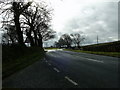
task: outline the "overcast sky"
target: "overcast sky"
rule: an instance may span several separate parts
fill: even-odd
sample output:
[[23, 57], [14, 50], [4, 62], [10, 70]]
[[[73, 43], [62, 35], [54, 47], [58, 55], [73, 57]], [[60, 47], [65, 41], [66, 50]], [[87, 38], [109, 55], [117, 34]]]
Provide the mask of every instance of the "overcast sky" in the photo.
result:
[[118, 2], [117, 2], [118, 0], [82, 0], [47, 0], [51, 2], [51, 5], [54, 9], [53, 14], [52, 26], [54, 31], [55, 30], [57, 32], [56, 39], [51, 40], [48, 42], [53, 42], [58, 39], [59, 39], [60, 36], [65, 33], [69, 34], [72, 33], [76, 33], [83, 32], [83, 35], [84, 33], [86, 39], [84, 43], [85, 44], [93, 44], [97, 42], [97, 34], [99, 38], [99, 43], [109, 42], [113, 41], [117, 41], [118, 39]]
[[[83, 32], [84, 35], [86, 39], [84, 43], [85, 44], [92, 44], [96, 43], [97, 39], [97, 34], [99, 38], [99, 43], [115, 41], [119, 40], [118, 39], [118, 0], [81, 0], [46, 0], [50, 6], [54, 9], [53, 14], [52, 26], [53, 30], [57, 32], [56, 34], [56, 38], [51, 40], [50, 39], [48, 45], [52, 45], [54, 41], [57, 41], [61, 35], [67, 33], [67, 34], [74, 33], [78, 33]], [[40, 0], [34, 0], [38, 2]]]

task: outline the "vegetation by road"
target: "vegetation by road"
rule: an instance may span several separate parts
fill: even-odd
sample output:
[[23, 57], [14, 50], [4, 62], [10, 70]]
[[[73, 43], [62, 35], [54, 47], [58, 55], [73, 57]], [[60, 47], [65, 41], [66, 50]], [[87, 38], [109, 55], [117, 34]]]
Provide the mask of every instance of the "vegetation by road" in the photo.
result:
[[58, 41], [56, 41], [54, 42], [54, 46], [59, 48], [64, 47], [71, 48], [72, 45], [74, 45], [79, 48], [81, 43], [85, 40], [85, 38], [82, 34], [78, 32], [78, 33], [65, 34], [61, 35], [61, 36]]
[[3, 32], [5, 32], [2, 35], [2, 43], [5, 44], [9, 45], [10, 44], [16, 44], [16, 43], [22, 46], [25, 46], [27, 42], [32, 47], [36, 47], [34, 46], [41, 47], [42, 49], [43, 45], [43, 41], [46, 41], [55, 37], [55, 33], [57, 33], [52, 29], [51, 28], [52, 12], [52, 8], [48, 7], [47, 3], [46, 3], [42, 1], [36, 3], [35, 1], [28, 1], [28, 2], [24, 0], [22, 2], [18, 2], [18, 0], [10, 1], [12, 0], [8, 0], [4, 2], [0, 2], [0, 4], [2, 7], [2, 9], [0, 9], [0, 14], [3, 18], [4, 17], [1, 21], [2, 23], [2, 27], [1, 27]]
[[50, 50], [54, 49], [58, 49], [60, 48], [56, 48], [52, 47], [54, 48], [50, 47], [52, 48], [45, 48], [43, 49]]
[[103, 55], [107, 56], [120, 57], [120, 52], [99, 52], [95, 51], [97, 52], [93, 51], [89, 51], [77, 50], [67, 49], [63, 49], [63, 50], [76, 52], [80, 52], [93, 54]]
[[3, 79], [20, 70], [28, 66], [41, 59], [44, 57], [44, 50], [38, 47], [28, 47], [30, 48], [26, 47], [16, 46], [12, 47], [8, 46], [3, 46], [3, 53], [2, 68], [2, 75]]
[[104, 43], [89, 45], [85, 46], [82, 46], [83, 50], [86, 51], [100, 52], [120, 52], [120, 41], [116, 41], [112, 42]]
[[1, 19], [2, 25], [1, 30], [3, 31], [2, 36], [2, 42], [1, 42], [3, 47], [2, 58], [2, 70], [3, 78], [4, 78], [29, 65], [40, 59], [44, 56], [43, 41], [46, 41], [51, 39], [55, 37], [55, 30], [54, 32], [51, 28], [52, 12], [52, 8], [48, 7], [47, 3], [46, 3], [42, 1], [36, 3], [35, 1], [25, 1], [25, 0], [18, 2], [18, 0], [10, 1], [12, 0], [8, 0], [4, 2], [0, 2], [1, 7], [0, 14], [0, 15], [5, 18]]

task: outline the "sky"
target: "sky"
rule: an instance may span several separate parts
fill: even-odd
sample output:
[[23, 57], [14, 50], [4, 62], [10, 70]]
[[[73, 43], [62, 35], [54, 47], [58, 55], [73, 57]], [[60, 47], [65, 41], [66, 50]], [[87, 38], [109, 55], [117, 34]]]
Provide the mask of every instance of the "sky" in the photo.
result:
[[[55, 32], [56, 30], [56, 38], [48, 41], [47, 44], [49, 46], [53, 45], [55, 40], [56, 42], [60, 37], [62, 34], [81, 33], [79, 34], [83, 33], [81, 34], [86, 38], [82, 45], [95, 44], [97, 43], [97, 34], [98, 36], [99, 43], [110, 42], [119, 40], [118, 39], [118, 0], [46, 0], [46, 1], [50, 7], [51, 7], [54, 9], [52, 13], [53, 13], [52, 18], [52, 28]], [[37, 2], [39, 2], [39, 0], [34, 0]]]
[[80, 34], [82, 33], [86, 39], [85, 40], [82, 45], [95, 44], [97, 43], [97, 34], [98, 36], [99, 43], [110, 42], [119, 40], [118, 39], [118, 0], [81, 0], [48, 0], [53, 8], [54, 9], [53, 14], [52, 27], [57, 33], [56, 38], [48, 41], [49, 45], [52, 45], [54, 41], [57, 41], [60, 37], [63, 34], [80, 33]]

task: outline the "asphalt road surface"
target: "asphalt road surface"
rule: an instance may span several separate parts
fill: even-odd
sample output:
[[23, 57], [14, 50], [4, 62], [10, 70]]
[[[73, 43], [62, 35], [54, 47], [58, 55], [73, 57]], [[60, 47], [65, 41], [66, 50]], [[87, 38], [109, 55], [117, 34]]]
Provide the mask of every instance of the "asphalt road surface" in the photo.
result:
[[118, 64], [118, 58], [106, 56], [90, 54], [73, 52], [69, 51], [57, 50], [50, 50], [47, 52], [44, 60], [40, 60], [32, 65], [9, 77], [4, 80], [3, 81], [3, 87], [6, 88], [72, 88], [70, 87], [77, 88], [119, 88], [119, 83]]

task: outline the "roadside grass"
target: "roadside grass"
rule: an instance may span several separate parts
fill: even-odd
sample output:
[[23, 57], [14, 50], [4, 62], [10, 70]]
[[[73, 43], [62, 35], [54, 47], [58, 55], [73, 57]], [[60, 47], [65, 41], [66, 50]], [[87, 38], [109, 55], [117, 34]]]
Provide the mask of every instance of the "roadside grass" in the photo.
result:
[[115, 57], [119, 57], [120, 59], [120, 52], [99, 52], [95, 51], [97, 52], [93, 51], [89, 51], [77, 50], [68, 49], [64, 49], [62, 50], [68, 51], [79, 52], [92, 54], [102, 55]]
[[[21, 70], [26, 67], [43, 58], [44, 57], [44, 53], [43, 49], [37, 48], [39, 47], [36, 47], [32, 48], [23, 48], [24, 50], [24, 52], [20, 52], [23, 51], [23, 50], [16, 51], [16, 50], [12, 48], [13, 49], [9, 48], [6, 54], [4, 53], [7, 51], [3, 50], [3, 56], [4, 57], [2, 61], [2, 77], [3, 79], [11, 75], [16, 72]], [[19, 54], [19, 55], [15, 52], [19, 52], [24, 54]], [[13, 51], [8, 51], [11, 49]], [[11, 54], [12, 52], [12, 56]], [[6, 57], [8, 58], [5, 58]]]
[[58, 49], [60, 48], [45, 48], [43, 49], [48, 50]]
[[120, 52], [120, 41], [115, 41], [113, 42], [109, 42], [96, 44], [88, 45], [84, 46], [80, 46], [82, 47], [84, 51], [93, 51], [98, 52], [96, 51], [103, 52]]

